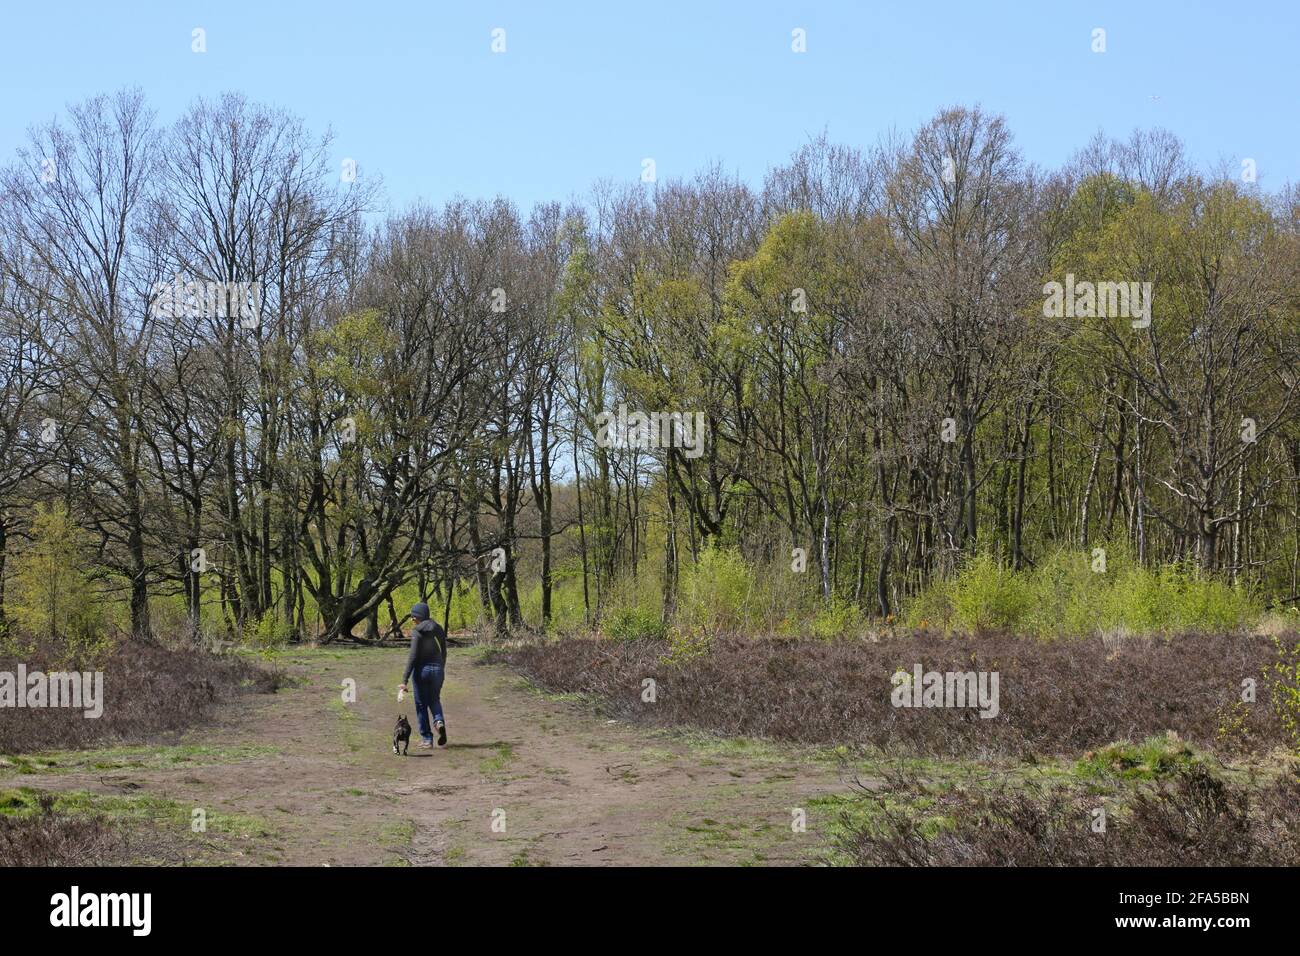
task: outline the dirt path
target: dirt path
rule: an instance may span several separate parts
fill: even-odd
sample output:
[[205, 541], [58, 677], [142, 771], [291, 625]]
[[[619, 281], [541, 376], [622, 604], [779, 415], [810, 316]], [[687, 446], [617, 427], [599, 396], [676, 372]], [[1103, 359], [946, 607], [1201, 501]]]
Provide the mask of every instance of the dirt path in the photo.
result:
[[[167, 802], [184, 821], [196, 807], [205, 810], [212, 835], [197, 858], [209, 862], [357, 865], [529, 865], [796, 864], [816, 861], [822, 845], [814, 798], [848, 789], [832, 763], [793, 750], [757, 743], [642, 731], [593, 716], [579, 705], [545, 698], [503, 666], [479, 664], [474, 650], [453, 648], [443, 700], [451, 739], [447, 749], [393, 756], [390, 735], [399, 710], [414, 720], [411, 699], [399, 705], [394, 696], [405, 654], [399, 650], [325, 648], [286, 655], [286, 666], [300, 681], [274, 695], [252, 699], [226, 711], [221, 725], [183, 736], [175, 750], [126, 754], [109, 751], [80, 766], [71, 753], [61, 766], [35, 773], [0, 772], [0, 785], [75, 790]], [[807, 812], [807, 832], [792, 831], [793, 808]], [[343, 681], [356, 681], [356, 703], [342, 703]]]

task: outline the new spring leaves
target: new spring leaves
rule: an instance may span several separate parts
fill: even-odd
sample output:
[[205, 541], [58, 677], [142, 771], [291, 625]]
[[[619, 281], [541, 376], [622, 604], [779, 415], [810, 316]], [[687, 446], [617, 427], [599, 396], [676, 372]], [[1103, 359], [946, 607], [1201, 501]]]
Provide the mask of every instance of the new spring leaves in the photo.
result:
[[1045, 318], [1106, 318], [1113, 317], [1131, 319], [1132, 329], [1145, 329], [1151, 325], [1152, 283], [1132, 281], [1077, 281], [1074, 273], [1067, 273], [1064, 283], [1051, 281], [1042, 286], [1045, 299], [1042, 312]]

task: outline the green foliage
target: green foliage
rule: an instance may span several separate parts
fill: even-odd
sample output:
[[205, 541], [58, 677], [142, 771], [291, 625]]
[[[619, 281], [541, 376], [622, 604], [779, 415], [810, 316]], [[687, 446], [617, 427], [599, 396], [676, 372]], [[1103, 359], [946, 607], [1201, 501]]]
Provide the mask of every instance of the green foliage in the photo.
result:
[[[762, 621], [765, 629], [783, 638], [794, 638], [803, 636], [810, 630], [806, 625], [822, 611], [823, 603], [818, 595], [806, 587], [796, 587], [790, 582], [794, 576], [777, 571], [764, 576], [760, 582], [763, 604]], [[824, 622], [823, 631], [834, 626], [829, 622]]]
[[[663, 623], [661, 580], [656, 574], [641, 574], [634, 578], [628, 577], [605, 595], [599, 630], [608, 637], [623, 640], [666, 636], [666, 629]], [[580, 589], [580, 578], [577, 583]]]
[[[477, 589], [466, 582], [460, 587], [453, 589], [447, 620], [449, 633], [475, 628], [484, 614]], [[392, 600], [399, 618], [403, 615], [416, 603], [426, 599], [430, 605], [433, 618], [441, 624], [444, 612], [445, 593], [440, 597], [433, 593], [421, 595], [417, 581], [411, 580], [393, 592]], [[386, 626], [388, 610], [382, 609], [380, 614], [381, 628]], [[527, 592], [521, 596], [521, 601], [527, 606]]]
[[1295, 751], [1300, 755], [1300, 640], [1293, 643], [1284, 642], [1281, 637], [1275, 636], [1273, 640], [1278, 652], [1278, 658], [1268, 676], [1270, 682], [1272, 704], [1293, 744]]
[[1078, 776], [1088, 778], [1112, 776], [1128, 779], [1152, 780], [1170, 776], [1200, 762], [1194, 750], [1175, 735], [1167, 734], [1148, 738], [1139, 744], [1116, 742], [1088, 753], [1076, 763], [1075, 771]]
[[378, 397], [392, 384], [390, 376], [399, 371], [390, 362], [389, 353], [398, 346], [398, 337], [385, 325], [380, 310], [368, 309], [343, 316], [329, 327], [317, 333], [313, 341], [315, 352], [312, 370], [325, 383], [334, 387], [346, 398], [366, 399]]
[[907, 624], [949, 630], [974, 631], [1002, 629], [1044, 636], [1085, 635], [1118, 631], [1142, 634], [1217, 631], [1229, 631], [1250, 626], [1261, 614], [1256, 598], [1248, 590], [1202, 574], [1194, 565], [1176, 562], [1149, 569], [1132, 561], [1121, 546], [1107, 550], [1104, 571], [1093, 555], [1063, 550], [1043, 560], [1032, 570], [1014, 571], [991, 556], [980, 555], [967, 562], [952, 580], [931, 585], [908, 604]]
[[[548, 632], [553, 633], [581, 632], [586, 622], [580, 561], [574, 560], [565, 565], [552, 565], [551, 614]], [[520, 569], [520, 605], [525, 620], [542, 625], [542, 590], [539, 569], [528, 566]], [[453, 607], [453, 624], [458, 615], [469, 618], [471, 623], [476, 622], [481, 612], [477, 590], [468, 590], [462, 600], [459, 593]], [[662, 616], [657, 609], [653, 616]]]
[[669, 637], [672, 648], [669, 661], [680, 663], [707, 652], [714, 638], [723, 633], [750, 633], [755, 626], [759, 603], [754, 572], [737, 551], [710, 546], [701, 553], [698, 561], [682, 569], [676, 614]]
[[618, 640], [659, 639], [665, 637], [667, 632], [661, 613], [651, 608], [637, 607], [616, 608], [607, 618], [602, 629], [607, 636]]
[[1226, 750], [1246, 750], [1250, 748], [1253, 736], [1249, 716], [1252, 703], [1237, 699], [1220, 706], [1215, 714], [1217, 721], [1215, 736], [1216, 745]]
[[854, 633], [861, 620], [861, 615], [857, 607], [852, 602], [836, 598], [828, 604], [820, 604], [812, 616], [810, 627], [813, 636], [825, 640], [833, 639]]
[[244, 644], [260, 649], [271, 650], [283, 647], [288, 644], [293, 635], [292, 629], [284, 620], [282, 614], [273, 609], [267, 611], [259, 618], [246, 623], [242, 636]]
[[10, 611], [19, 627], [34, 637], [51, 640], [72, 661], [91, 660], [111, 643], [102, 604], [89, 576], [82, 570], [89, 562], [92, 546], [89, 536], [77, 526], [61, 503], [48, 506], [38, 506], [31, 527], [31, 545], [13, 558]]
[[1016, 574], [989, 556], [979, 555], [969, 563], [951, 584], [950, 599], [956, 620], [969, 630], [1014, 629], [1027, 619], [1034, 599], [1026, 576]]
[[701, 553], [698, 561], [682, 569], [677, 610], [677, 625], [683, 630], [707, 634], [730, 633], [747, 633], [754, 625], [756, 586], [754, 572], [737, 550], [709, 547]]
[[1143, 633], [1155, 632], [1224, 631], [1246, 627], [1258, 617], [1259, 609], [1253, 597], [1243, 588], [1235, 588], [1217, 579], [1203, 575], [1193, 564], [1171, 563], [1155, 569], [1134, 565], [1119, 570], [1112, 579], [1103, 574], [1095, 605], [1097, 618], [1103, 628], [1124, 628]]
[[947, 582], [937, 581], [919, 592], [908, 601], [902, 613], [902, 621], [907, 626], [920, 629], [931, 629], [946, 632], [954, 627], [954, 612], [950, 597], [950, 586]]

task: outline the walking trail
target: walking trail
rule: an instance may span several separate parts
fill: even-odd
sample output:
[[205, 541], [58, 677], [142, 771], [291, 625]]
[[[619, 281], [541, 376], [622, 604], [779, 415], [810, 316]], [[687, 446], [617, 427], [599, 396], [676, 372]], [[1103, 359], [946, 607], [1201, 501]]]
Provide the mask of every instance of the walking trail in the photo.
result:
[[[447, 749], [426, 751], [411, 746], [409, 757], [393, 756], [390, 736], [399, 711], [415, 724], [412, 699], [395, 700], [405, 654], [403, 649], [329, 647], [286, 654], [281, 662], [297, 681], [275, 694], [253, 696], [221, 711], [217, 724], [195, 729], [164, 746], [50, 755], [55, 765], [33, 773], [17, 767], [0, 768], [0, 787], [27, 786], [50, 790], [86, 790], [120, 804], [166, 806], [170, 825], [187, 830], [194, 808], [205, 811], [208, 827], [201, 837], [185, 834], [184, 860], [208, 863], [331, 865], [786, 865], [818, 862], [833, 810], [818, 811], [816, 799], [851, 789], [834, 762], [814, 753], [758, 742], [638, 729], [601, 718], [580, 703], [543, 696], [505, 666], [482, 664], [475, 649], [452, 648], [443, 698], [450, 738]], [[343, 703], [346, 680], [356, 681], [356, 702]], [[797, 809], [807, 815], [806, 833], [791, 826]]]

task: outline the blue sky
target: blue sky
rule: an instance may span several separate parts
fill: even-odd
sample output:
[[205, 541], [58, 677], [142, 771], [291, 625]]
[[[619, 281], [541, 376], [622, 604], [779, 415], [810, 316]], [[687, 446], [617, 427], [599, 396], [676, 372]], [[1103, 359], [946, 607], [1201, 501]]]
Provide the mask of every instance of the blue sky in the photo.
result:
[[[386, 201], [394, 209], [413, 201], [504, 194], [522, 205], [580, 195], [598, 178], [635, 180], [644, 157], [654, 157], [660, 179], [688, 175], [714, 160], [752, 182], [822, 129], [834, 140], [867, 146], [891, 129], [910, 131], [947, 104], [977, 104], [1007, 117], [1022, 153], [1039, 165], [1058, 165], [1097, 131], [1126, 136], [1135, 127], [1163, 126], [1181, 137], [1198, 163], [1255, 159], [1264, 189], [1300, 179], [1300, 6], [1289, 0], [1230, 2], [917, 2], [774, 2], [447, 2], [275, 2], [65, 2], [14, 3], [0, 25], [0, 154], [7, 162], [30, 124], [56, 116], [68, 102], [126, 86], [141, 86], [163, 122], [171, 122], [194, 97], [234, 90], [293, 111], [315, 130], [334, 129], [336, 162], [353, 157], [364, 175], [382, 174]], [[791, 53], [791, 30], [807, 30], [807, 53]], [[207, 53], [191, 53], [191, 30], [206, 30]], [[1091, 52], [1091, 31], [1106, 29], [1107, 52]], [[505, 29], [506, 53], [491, 52], [492, 29]]]

